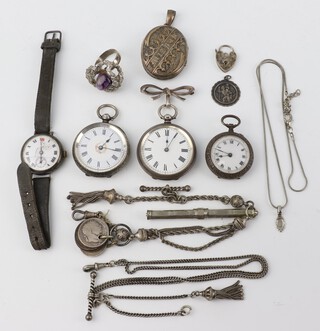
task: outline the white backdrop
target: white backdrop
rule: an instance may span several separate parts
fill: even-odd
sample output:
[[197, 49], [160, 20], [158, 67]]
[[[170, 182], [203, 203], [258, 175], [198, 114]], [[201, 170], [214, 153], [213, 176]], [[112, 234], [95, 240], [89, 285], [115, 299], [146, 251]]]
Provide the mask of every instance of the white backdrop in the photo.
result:
[[[146, 330], [159, 330], [177, 328], [184, 330], [202, 329], [229, 330], [236, 328], [242, 330], [318, 330], [319, 266], [319, 219], [318, 190], [319, 186], [318, 129], [319, 118], [318, 101], [320, 8], [317, 1], [199, 1], [156, 0], [126, 1], [17, 1], [1, 1], [0, 9], [1, 55], [0, 71], [1, 97], [1, 206], [2, 222], [0, 296], [0, 330], [90, 330], [100, 330], [119, 327]], [[162, 101], [154, 101], [139, 92], [140, 86], [147, 83], [172, 88], [187, 84], [195, 87], [196, 92], [185, 101], [173, 100], [180, 111], [176, 123], [186, 128], [194, 137], [198, 150], [197, 161], [193, 169], [175, 184], [192, 186], [192, 194], [239, 194], [254, 201], [260, 213], [247, 229], [202, 253], [189, 253], [165, 246], [156, 241], [144, 243], [135, 242], [124, 248], [111, 248], [95, 259], [84, 256], [74, 243], [74, 230], [77, 224], [71, 220], [70, 203], [66, 200], [69, 190], [86, 191], [115, 188], [119, 193], [137, 195], [139, 185], [162, 185], [166, 183], [153, 180], [139, 168], [135, 153], [136, 145], [141, 135], [147, 128], [160, 122], [156, 112]], [[176, 310], [184, 304], [193, 305], [192, 314], [185, 318], [137, 319], [116, 315], [104, 306], [97, 309], [91, 322], [85, 321], [89, 276], [80, 270], [84, 264], [123, 258], [137, 260], [240, 255], [250, 253], [263, 254], [271, 266], [267, 277], [259, 280], [241, 280], [245, 291], [245, 301], [206, 302], [200, 299], [149, 305], [133, 302], [121, 302], [121, 308], [134, 311], [146, 309], [159, 310]], [[63, 34], [62, 47], [57, 56], [52, 105], [52, 128], [67, 150], [68, 156], [61, 168], [52, 174], [50, 203], [52, 247], [46, 251], [34, 251], [29, 243], [17, 185], [16, 175], [21, 145], [33, 132], [34, 111], [42, 52], [39, 48], [46, 30], [59, 29]], [[295, 134], [309, 180], [309, 186], [304, 193], [288, 192], [289, 202], [284, 212], [288, 227], [281, 235], [275, 228], [275, 212], [269, 204], [267, 198], [259, 92], [255, 72], [257, 64], [265, 58], [274, 58], [286, 68], [289, 92], [299, 88], [303, 94], [292, 102]], [[110, 179], [87, 178], [76, 166], [72, 158], [71, 148], [75, 134], [85, 126], [97, 121], [95, 111], [102, 103], [112, 103], [119, 108], [120, 114], [115, 123], [125, 130], [131, 143], [132, 154], [127, 167]], [[177, 14], [174, 24], [185, 36], [189, 45], [188, 65], [179, 76], [169, 81], [156, 81], [144, 72], [140, 59], [140, 43], [150, 29], [165, 22], [166, 12], [170, 8], [175, 9]], [[219, 118], [228, 113], [239, 115], [243, 124], [237, 129], [251, 141], [255, 152], [255, 161], [249, 173], [238, 181], [219, 180], [206, 168], [204, 150], [211, 137], [224, 130]], [[85, 79], [85, 70], [103, 51], [115, 47], [121, 54], [125, 78], [122, 88], [116, 92], [107, 94], [94, 89]], [[210, 97], [211, 86], [224, 76], [215, 63], [214, 50], [223, 44], [232, 44], [239, 57], [230, 74], [241, 89], [241, 101], [229, 108], [219, 107]], [[137, 204], [130, 206], [119, 203], [110, 206], [103, 202], [87, 207], [91, 210], [109, 210], [110, 219], [116, 223], [125, 222], [134, 229], [141, 227], [161, 227], [198, 224], [193, 221], [146, 221], [145, 214], [146, 209], [167, 209], [171, 207], [163, 203]], [[270, 110], [285, 176], [290, 172], [280, 106], [280, 72], [275, 68], [266, 65], [263, 70], [266, 92], [271, 103]], [[212, 286], [218, 288], [231, 284], [232, 280], [222, 280], [208, 284], [189, 284], [173, 288], [181, 293]], [[108, 270], [101, 273], [100, 281], [126, 276], [122, 270]], [[187, 208], [205, 207], [220, 208], [219, 203], [190, 203]], [[200, 221], [208, 226], [222, 222], [213, 220]]]

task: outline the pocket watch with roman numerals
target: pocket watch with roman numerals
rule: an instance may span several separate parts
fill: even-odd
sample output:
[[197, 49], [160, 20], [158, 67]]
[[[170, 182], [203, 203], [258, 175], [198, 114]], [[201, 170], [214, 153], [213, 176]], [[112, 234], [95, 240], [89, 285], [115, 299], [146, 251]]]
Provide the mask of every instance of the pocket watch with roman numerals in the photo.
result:
[[[88, 176], [103, 177], [110, 177], [115, 173], [120, 170], [127, 160], [129, 155], [129, 143], [126, 135], [122, 129], [108, 122], [115, 119], [118, 115], [118, 109], [114, 106], [110, 104], [102, 104], [97, 110], [97, 115], [103, 121], [100, 123], [94, 123], [81, 130], [76, 137], [73, 144], [73, 157], [78, 167]], [[112, 116], [107, 112], [102, 113], [102, 109], [109, 108], [113, 109], [114, 113]]]
[[159, 117], [164, 121], [164, 123], [156, 125], [148, 129], [141, 137], [137, 147], [137, 155], [139, 163], [144, 170], [155, 179], [170, 180], [179, 178], [189, 170], [194, 163], [196, 155], [196, 147], [192, 136], [183, 128], [170, 122], [177, 117], [177, 109], [174, 105], [170, 103], [170, 97], [174, 96], [184, 101], [183, 95], [194, 94], [194, 88], [190, 86], [184, 86], [171, 90], [167, 88], [163, 89], [151, 84], [148, 84], [141, 87], [141, 92], [153, 96], [153, 99], [159, 98], [163, 93], [166, 97], [166, 103], [159, 107], [158, 112]]
[[[221, 133], [212, 138], [207, 146], [205, 154], [206, 161], [209, 168], [212, 172], [220, 178], [231, 179], [241, 178], [251, 167], [254, 159], [254, 155], [252, 147], [248, 140], [241, 134], [234, 132], [234, 128], [238, 126], [241, 122], [239, 117], [232, 115], [226, 115], [221, 118], [222, 124], [226, 126], [229, 130], [226, 132]], [[226, 123], [224, 119], [231, 118], [236, 119], [237, 123]]]
[[178, 179], [191, 168], [195, 160], [196, 150], [195, 144], [193, 138], [186, 130], [179, 126], [172, 124], [170, 120], [165, 120], [165, 122], [161, 124], [153, 126], [144, 133], [141, 138], [138, 145], [137, 152], [138, 160], [142, 168], [155, 179], [161, 179], [165, 180]]

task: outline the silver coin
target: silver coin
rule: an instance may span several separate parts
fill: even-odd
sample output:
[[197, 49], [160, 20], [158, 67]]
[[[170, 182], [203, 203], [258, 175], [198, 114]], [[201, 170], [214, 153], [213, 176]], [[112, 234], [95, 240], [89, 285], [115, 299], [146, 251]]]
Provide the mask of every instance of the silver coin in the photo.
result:
[[75, 234], [75, 239], [76, 243], [81, 250], [90, 251], [95, 251], [99, 250], [105, 246], [108, 239], [109, 233], [109, 228], [108, 224], [104, 221], [98, 218], [91, 218], [81, 222], [76, 229]]
[[90, 256], [97, 256], [101, 255], [104, 251], [106, 247], [105, 246], [99, 249], [95, 249], [97, 250], [92, 251], [81, 249], [81, 250], [85, 255]]

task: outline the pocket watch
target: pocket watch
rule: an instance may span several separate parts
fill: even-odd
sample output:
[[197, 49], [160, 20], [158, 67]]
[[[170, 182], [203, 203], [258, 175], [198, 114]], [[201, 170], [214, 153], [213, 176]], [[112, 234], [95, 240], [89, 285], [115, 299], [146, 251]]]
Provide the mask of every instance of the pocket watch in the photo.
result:
[[[190, 86], [185, 86], [172, 90], [159, 88], [153, 85], [144, 85], [140, 90], [146, 94], [153, 95], [155, 99], [165, 93], [167, 102], [158, 108], [158, 116], [164, 121], [164, 123], [156, 125], [148, 129], [141, 137], [137, 147], [137, 155], [139, 163], [144, 170], [155, 179], [171, 180], [180, 178], [184, 174], [191, 168], [194, 163], [196, 155], [196, 147], [193, 139], [189, 132], [177, 125], [170, 122], [177, 117], [177, 109], [169, 100], [172, 95], [184, 100], [181, 95], [193, 94], [194, 89]], [[158, 92], [153, 92], [149, 89], [156, 89]]]
[[[205, 154], [206, 162], [211, 171], [220, 178], [231, 179], [239, 178], [245, 174], [251, 167], [254, 159], [254, 155], [252, 147], [248, 140], [241, 134], [234, 132], [234, 128], [238, 126], [241, 122], [239, 117], [232, 115], [226, 115], [221, 118], [222, 124], [226, 126], [229, 130], [226, 132], [221, 133], [212, 138], [207, 146]], [[227, 123], [224, 121], [228, 118], [232, 118], [236, 120], [236, 123]]]
[[[129, 154], [129, 143], [126, 135], [122, 129], [110, 123], [109, 122], [115, 119], [118, 115], [118, 109], [114, 106], [110, 104], [102, 104], [97, 110], [97, 115], [103, 121], [100, 123], [94, 123], [81, 130], [76, 137], [73, 144], [73, 157], [78, 167], [88, 176], [103, 177], [110, 177], [119, 170], [127, 161]], [[111, 115], [107, 112], [102, 112], [104, 108], [112, 108], [115, 114]]]

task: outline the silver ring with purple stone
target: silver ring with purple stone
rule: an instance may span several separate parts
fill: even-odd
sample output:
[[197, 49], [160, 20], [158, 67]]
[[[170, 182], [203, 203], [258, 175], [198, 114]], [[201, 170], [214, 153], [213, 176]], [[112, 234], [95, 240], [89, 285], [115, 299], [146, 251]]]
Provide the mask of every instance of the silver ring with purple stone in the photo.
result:
[[[97, 89], [109, 92], [117, 89], [121, 86], [123, 79], [123, 72], [119, 64], [121, 60], [121, 57], [118, 51], [114, 49], [109, 49], [100, 55], [98, 59], [96, 60], [95, 65], [91, 66], [86, 69], [86, 78], [88, 79], [89, 83], [96, 87]], [[113, 55], [114, 59], [110, 60]]]

